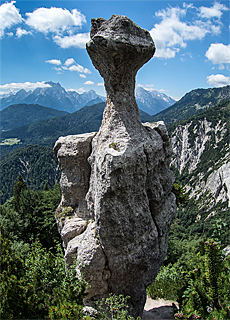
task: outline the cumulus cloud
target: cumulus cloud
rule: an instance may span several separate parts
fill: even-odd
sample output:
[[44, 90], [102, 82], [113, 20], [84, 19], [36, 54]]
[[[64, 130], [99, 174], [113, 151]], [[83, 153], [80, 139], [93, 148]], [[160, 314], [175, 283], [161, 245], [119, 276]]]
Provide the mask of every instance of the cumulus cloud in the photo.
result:
[[77, 64], [73, 58], [69, 58], [65, 60], [64, 64], [62, 64], [61, 60], [57, 59], [53, 59], [47, 60], [45, 62], [55, 66], [56, 67], [52, 68], [60, 73], [62, 71], [74, 71], [80, 73], [79, 76], [82, 78], [86, 78], [86, 74], [91, 74], [91, 72], [89, 69], [85, 68], [79, 64]]
[[201, 6], [200, 9], [200, 16], [203, 18], [208, 18], [208, 19], [212, 18], [216, 18], [220, 19], [223, 13], [221, 12], [223, 11], [230, 10], [227, 7], [222, 4], [218, 2], [215, 2], [213, 6], [211, 7], [210, 8]]
[[64, 64], [66, 65], [64, 66], [68, 66], [67, 67], [73, 64], [75, 64], [75, 60], [72, 58], [70, 58], [66, 60]]
[[33, 83], [29, 82], [21, 83], [11, 83], [3, 85], [0, 85], [0, 90], [4, 90], [2, 91], [6, 93], [12, 92], [15, 92], [19, 90], [23, 89], [27, 91], [36, 89], [38, 87], [50, 87], [50, 85], [46, 83], [43, 81], [44, 82], [39, 82]]
[[229, 76], [225, 76], [221, 74], [217, 74], [215, 75], [211, 75], [207, 77], [207, 83], [211, 85], [216, 87], [220, 87], [228, 85], [230, 85], [230, 78]]
[[70, 11], [66, 9], [53, 7], [49, 8], [42, 8], [35, 9], [32, 13], [26, 13], [27, 18], [25, 23], [31, 27], [32, 27], [38, 31], [45, 33], [52, 32], [57, 34], [64, 31], [69, 31], [73, 27], [81, 27], [83, 23], [87, 21], [84, 15], [76, 9], [73, 9], [70, 13]]
[[24, 29], [21, 29], [20, 27], [18, 28], [17, 29], [16, 34], [17, 38], [21, 38], [23, 35], [33, 34], [31, 32]]
[[94, 82], [89, 80], [85, 82], [84, 85], [94, 85]]
[[0, 38], [2, 38], [6, 29], [18, 24], [22, 22], [23, 21], [22, 17], [19, 12], [19, 10], [15, 7], [14, 3], [16, 3], [16, 1], [12, 1], [9, 3], [5, 3], [0, 6]]
[[86, 17], [78, 10], [74, 9], [70, 11], [66, 9], [54, 7], [48, 8], [44, 8], [42, 7], [35, 10], [31, 13], [26, 13], [27, 18], [26, 20], [26, 24], [38, 31], [46, 34], [51, 33], [54, 42], [63, 49], [71, 47], [85, 48], [85, 44], [89, 39], [89, 33], [79, 33], [78, 31], [86, 21]]
[[230, 45], [225, 45], [221, 43], [212, 43], [207, 51], [205, 55], [208, 59], [212, 61], [213, 64], [217, 64], [230, 63]]
[[98, 83], [97, 86], [104, 86], [104, 83]]
[[62, 36], [58, 35], [54, 36], [54, 42], [62, 48], [64, 49], [72, 47], [76, 47], [78, 48], [85, 49], [86, 43], [87, 42], [89, 41], [90, 37], [89, 33], [78, 33], [78, 34], [66, 36]]
[[[202, 11], [200, 8], [201, 15], [198, 8], [198, 13], [195, 7], [191, 5], [184, 5], [184, 8], [176, 7], [170, 7], [165, 10], [161, 10], [155, 13], [157, 18], [161, 19], [161, 23], [156, 23], [150, 31], [150, 33], [154, 41], [156, 46], [156, 50], [155, 57], [162, 58], [174, 58], [176, 54], [183, 48], [186, 48], [188, 41], [199, 40], [203, 39], [208, 33], [215, 34], [219, 34], [221, 25], [219, 21], [212, 21], [211, 17], [214, 17], [214, 12], [209, 14], [210, 15], [210, 20], [202, 20], [203, 17], [207, 18], [207, 12], [205, 15], [205, 7], [202, 7]], [[193, 13], [195, 18], [190, 22], [186, 21], [186, 15], [191, 12]], [[219, 11], [225, 10], [225, 6], [217, 6]]]
[[56, 59], [52, 59], [50, 60], [46, 60], [45, 62], [50, 64], [55, 65], [57, 66], [62, 64], [60, 60]]
[[85, 68], [82, 66], [78, 64], [74, 65], [73, 65], [69, 67], [70, 72], [71, 71], [75, 71], [81, 73], [87, 74], [91, 74], [91, 71], [89, 69]]

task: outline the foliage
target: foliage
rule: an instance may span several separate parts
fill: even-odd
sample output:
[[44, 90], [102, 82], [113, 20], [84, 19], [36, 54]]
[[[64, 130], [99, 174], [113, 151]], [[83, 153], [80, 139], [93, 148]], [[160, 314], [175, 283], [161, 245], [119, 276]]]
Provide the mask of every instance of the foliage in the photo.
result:
[[161, 298], [164, 299], [174, 300], [174, 301], [178, 299], [178, 292], [180, 288], [184, 286], [185, 282], [184, 277], [186, 277], [186, 273], [181, 266], [169, 264], [166, 266], [162, 266], [157, 276], [152, 285], [148, 286], [147, 289], [147, 294], [153, 299]]
[[14, 242], [32, 243], [37, 237], [44, 247], [50, 248], [54, 246], [56, 241], [60, 241], [60, 237], [58, 231], [54, 214], [57, 207], [60, 202], [61, 194], [59, 185], [54, 186], [53, 189], [33, 191], [26, 187], [26, 185], [21, 176], [19, 176], [18, 181], [15, 182], [14, 192], [14, 196], [3, 205], [0, 206], [0, 222], [4, 227], [9, 239]]
[[189, 198], [190, 197], [186, 194], [185, 189], [182, 185], [178, 183], [174, 183], [173, 186], [172, 192], [175, 194], [176, 198], [176, 203], [178, 207], [180, 204], [184, 204], [188, 202]]
[[[14, 319], [55, 319], [62, 319], [75, 318], [80, 319], [83, 302], [84, 293], [86, 288], [86, 282], [82, 279], [76, 277], [76, 273], [74, 267], [67, 269], [64, 262], [63, 255], [60, 245], [56, 247], [56, 254], [42, 247], [38, 241], [32, 244], [30, 250], [19, 258], [20, 252], [17, 253], [12, 250], [11, 242], [5, 238], [4, 232], [1, 232], [1, 246], [2, 252], [1, 256], [0, 291], [2, 297], [0, 311], [1, 318]], [[63, 313], [63, 317], [59, 314]]]
[[[129, 315], [128, 314], [128, 302], [127, 302], [130, 297], [128, 296], [124, 297], [124, 296], [120, 294], [119, 296], [111, 294], [110, 293], [109, 298], [103, 298], [98, 305], [98, 310], [101, 311], [97, 314], [97, 318], [105, 320], [134, 320], [134, 318]], [[139, 316], [137, 319], [141, 320], [140, 319]]]
[[0, 241], [1, 251], [0, 262], [1, 266], [0, 281], [0, 297], [1, 295], [0, 314], [1, 318], [9, 319], [13, 319], [17, 318], [21, 319], [24, 315], [29, 318], [33, 312], [34, 306], [37, 302], [37, 297], [32, 294], [34, 294], [32, 285], [27, 283], [26, 279], [23, 278], [24, 274], [24, 263], [22, 259], [16, 255], [11, 246], [11, 242], [5, 238], [4, 230], [1, 226]]
[[21, 175], [19, 173], [18, 179], [15, 183], [13, 190], [13, 196], [14, 194], [13, 201], [13, 207], [15, 211], [19, 211], [20, 209], [20, 202], [21, 194], [26, 188], [26, 184], [23, 179]]
[[[182, 319], [193, 319], [195, 314], [201, 318], [206, 319], [228, 319], [230, 316], [230, 303], [229, 280], [230, 268], [229, 261], [229, 257], [225, 258], [222, 256], [220, 248], [216, 242], [212, 240], [207, 240], [204, 245], [205, 253], [205, 257], [202, 263], [189, 274], [188, 285], [183, 294], [183, 306], [180, 312], [184, 315]], [[177, 316], [176, 319], [180, 319]]]
[[26, 183], [28, 187], [35, 190], [42, 189], [46, 182], [49, 187], [55, 186], [60, 177], [60, 173], [57, 169], [58, 164], [53, 155], [53, 151], [51, 147], [31, 145], [26, 147], [21, 148], [10, 153], [0, 159], [1, 175], [1, 188], [0, 192], [1, 204], [5, 203], [13, 194], [13, 190], [14, 184], [20, 174]]

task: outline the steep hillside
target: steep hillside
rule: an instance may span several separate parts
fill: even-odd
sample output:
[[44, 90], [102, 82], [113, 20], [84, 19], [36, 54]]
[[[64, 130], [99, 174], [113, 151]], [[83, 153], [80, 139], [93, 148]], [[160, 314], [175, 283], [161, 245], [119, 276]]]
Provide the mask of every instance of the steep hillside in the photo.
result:
[[[73, 113], [69, 114], [59, 117], [44, 121], [35, 122], [28, 125], [4, 132], [2, 132], [1, 139], [1, 151], [3, 155], [14, 150], [26, 145], [35, 144], [53, 146], [58, 137], [63, 136], [75, 134], [85, 133], [87, 132], [98, 131], [102, 120], [105, 103], [101, 101], [101, 103], [91, 106], [87, 106]], [[143, 122], [151, 121], [151, 116], [144, 112], [140, 110], [140, 117]]]
[[1, 130], [9, 130], [22, 126], [38, 121], [48, 120], [49, 119], [67, 114], [67, 112], [63, 111], [56, 110], [51, 108], [44, 107], [36, 104], [19, 104], [15, 105], [12, 105], [8, 107], [1, 111], [0, 112], [1, 124], [0, 122]]
[[208, 225], [214, 221], [212, 217], [216, 216], [221, 219], [221, 223], [229, 223], [230, 191], [230, 137], [229, 133], [230, 123], [229, 117], [230, 111], [230, 100], [221, 103], [217, 106], [204, 111], [188, 120], [182, 122], [177, 126], [175, 125], [171, 133], [173, 148], [173, 153], [171, 166], [174, 171], [177, 181], [184, 185], [189, 195], [190, 199], [187, 205], [183, 208], [178, 210], [178, 220], [186, 227], [190, 227], [190, 232], [197, 230], [201, 233], [208, 230]]
[[192, 91], [188, 93], [177, 102], [170, 107], [166, 109], [154, 116], [152, 120], [155, 121], [163, 120], [167, 124], [186, 119], [205, 110], [214, 106], [222, 101], [230, 99], [230, 85], [223, 87], [219, 88], [201, 89], [192, 90]]
[[45, 146], [30, 145], [26, 147], [16, 150], [5, 156], [0, 159], [1, 175], [0, 184], [1, 182], [1, 188], [0, 194], [1, 204], [5, 202], [13, 193], [13, 187], [16, 180], [19, 174], [21, 175], [28, 186], [29, 187], [36, 190], [44, 187], [47, 182], [48, 186], [52, 186], [59, 181], [60, 175], [57, 162], [54, 158], [52, 148]]

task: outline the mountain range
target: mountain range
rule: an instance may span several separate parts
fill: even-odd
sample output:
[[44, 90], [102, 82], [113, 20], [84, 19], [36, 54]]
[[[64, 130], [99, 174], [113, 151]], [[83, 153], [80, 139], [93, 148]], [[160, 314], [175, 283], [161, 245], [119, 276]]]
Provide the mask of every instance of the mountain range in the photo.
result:
[[[105, 97], [99, 95], [93, 90], [88, 91], [81, 94], [73, 90], [67, 91], [58, 83], [53, 83], [52, 81], [44, 83], [49, 86], [43, 88], [39, 87], [31, 91], [26, 91], [22, 89], [16, 93], [1, 98], [0, 101], [1, 111], [11, 105], [22, 104], [36, 104], [55, 109], [71, 113], [76, 111], [87, 105], [88, 106], [105, 101]], [[147, 91], [141, 87], [137, 87], [136, 92], [136, 97], [137, 103], [140, 109], [152, 115], [157, 113], [163, 110], [173, 104], [176, 101], [162, 93], [155, 91]]]
[[[60, 136], [71, 135], [95, 131], [98, 131], [101, 123], [105, 106], [105, 101], [91, 106], [86, 106], [75, 112], [45, 120], [36, 122], [32, 121], [28, 124], [17, 128], [17, 121], [14, 123], [15, 127], [10, 130], [2, 131], [1, 136], [1, 155], [8, 153], [15, 149], [32, 144], [47, 145], [52, 146], [58, 138]], [[140, 117], [142, 122], [151, 121], [151, 116], [143, 111], [139, 110]], [[14, 112], [15, 106], [11, 107], [7, 107], [6, 110]], [[33, 113], [27, 113], [27, 119], [32, 119]], [[36, 109], [44, 111], [44, 107], [36, 105]], [[20, 105], [18, 108], [22, 107], [24, 111], [25, 105]], [[8, 116], [10, 117], [10, 113], [8, 112]], [[47, 108], [48, 112], [51, 109]], [[4, 109], [1, 113], [5, 112]]]
[[152, 121], [163, 121], [167, 124], [175, 122], [186, 119], [192, 116], [201, 112], [202, 111], [214, 106], [219, 103], [230, 98], [230, 85], [218, 88], [200, 89], [193, 90], [183, 96], [181, 99], [171, 106], [157, 114], [153, 116]]
[[36, 104], [66, 112], [71, 113], [76, 111], [85, 106], [89, 102], [95, 99], [101, 99], [97, 102], [105, 101], [104, 97], [98, 95], [95, 91], [91, 90], [89, 92], [85, 92], [81, 94], [73, 90], [71, 91], [67, 91], [58, 83], [54, 83], [50, 81], [45, 83], [48, 87], [39, 87], [33, 90], [27, 91], [26, 92], [23, 88], [16, 93], [0, 99], [1, 110], [11, 105], [20, 104]]
[[[229, 86], [221, 88], [201, 89], [194, 90], [188, 93], [172, 106], [166, 109], [163, 115], [169, 120], [168, 129], [172, 138], [173, 154], [171, 161], [171, 167], [178, 182], [184, 185], [190, 196], [189, 204], [185, 207], [190, 217], [184, 218], [183, 208], [178, 210], [179, 219], [187, 219], [184, 224], [193, 223], [194, 229], [206, 224], [206, 219], [213, 216], [220, 211], [226, 221], [225, 213], [229, 211], [230, 186], [229, 129], [230, 99]], [[11, 187], [20, 172], [25, 179], [28, 173], [33, 167], [33, 161], [26, 156], [28, 152], [27, 146], [37, 144], [36, 154], [38, 159], [41, 145], [46, 145], [50, 153], [57, 137], [87, 132], [98, 131], [102, 119], [105, 102], [92, 105], [86, 106], [75, 112], [40, 121], [35, 122], [3, 132], [1, 145], [2, 153], [1, 165], [4, 160], [4, 176], [2, 180], [6, 190], [10, 190], [7, 185], [10, 178]], [[139, 109], [142, 122], [151, 122], [162, 115], [162, 111], [156, 116], [151, 116]], [[10, 174], [18, 155], [20, 159], [20, 167], [14, 169], [14, 174]], [[25, 110], [27, 106], [11, 106], [7, 111], [15, 112], [15, 108]], [[53, 177], [53, 165], [47, 163], [46, 167], [49, 166]], [[44, 106], [35, 106], [44, 113]], [[48, 176], [45, 180], [49, 181], [49, 168], [45, 171]], [[174, 115], [174, 119], [169, 119], [169, 114]], [[183, 120], [187, 113], [191, 116]], [[45, 152], [43, 147], [41, 154]], [[180, 119], [179, 123], [174, 121]], [[17, 156], [13, 156], [17, 151]], [[33, 182], [34, 187], [37, 182]], [[201, 222], [198, 226], [197, 221]]]
[[154, 115], [169, 107], [175, 103], [176, 101], [170, 97], [163, 93], [161, 93], [155, 90], [146, 90], [142, 87], [138, 86], [136, 89], [135, 94], [136, 99], [139, 109], [140, 109], [151, 115]]

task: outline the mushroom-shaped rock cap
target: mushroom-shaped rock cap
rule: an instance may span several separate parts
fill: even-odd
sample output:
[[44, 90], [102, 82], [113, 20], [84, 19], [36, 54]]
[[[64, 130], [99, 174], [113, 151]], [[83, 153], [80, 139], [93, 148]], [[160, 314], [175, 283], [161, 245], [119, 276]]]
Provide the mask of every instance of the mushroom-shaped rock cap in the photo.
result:
[[110, 84], [113, 89], [124, 91], [124, 82], [126, 82], [130, 76], [135, 82], [135, 76], [138, 69], [152, 57], [155, 51], [155, 46], [150, 34], [147, 30], [141, 28], [130, 19], [122, 15], [113, 15], [108, 21], [102, 18], [91, 19], [91, 30], [90, 35], [91, 39], [86, 46], [87, 51], [95, 67], [100, 73], [105, 80], [106, 89], [111, 89]]

